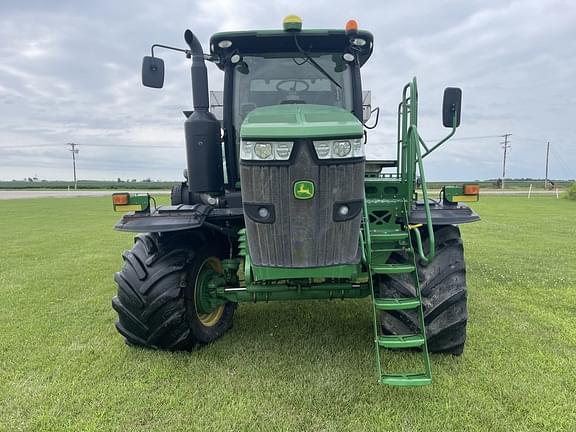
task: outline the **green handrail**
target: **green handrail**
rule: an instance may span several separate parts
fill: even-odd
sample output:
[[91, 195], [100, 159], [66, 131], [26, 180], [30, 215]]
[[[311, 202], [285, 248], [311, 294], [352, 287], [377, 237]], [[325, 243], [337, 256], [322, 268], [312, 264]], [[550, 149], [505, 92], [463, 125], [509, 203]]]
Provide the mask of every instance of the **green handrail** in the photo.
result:
[[421, 259], [426, 263], [430, 262], [435, 257], [435, 239], [430, 208], [429, 203], [427, 187], [421, 153], [419, 136], [416, 125], [411, 125], [408, 131], [409, 140], [415, 148], [418, 168], [422, 185], [422, 190], [426, 220], [426, 224], [428, 232], [429, 244], [429, 251], [428, 255], [424, 254], [420, 231], [419, 231], [417, 226], [413, 227], [417, 242], [418, 253]]
[[401, 119], [399, 117], [399, 130], [401, 127], [401, 137], [398, 138], [401, 145], [402, 152], [398, 155], [401, 160], [401, 168], [403, 181], [407, 183], [408, 199], [407, 201], [408, 207], [406, 211], [412, 206], [412, 202], [415, 191], [414, 189], [416, 181], [416, 167], [418, 170], [422, 185], [422, 191], [424, 202], [424, 207], [429, 240], [429, 250], [428, 255], [424, 254], [421, 236], [417, 226], [408, 227], [414, 229], [419, 257], [426, 263], [430, 262], [435, 256], [435, 242], [434, 233], [426, 183], [420, 145], [424, 145], [426, 152], [424, 156], [428, 154], [452, 135], [450, 135], [431, 149], [427, 147], [419, 135], [417, 128], [418, 118], [418, 98], [416, 77], [411, 82], [405, 85], [402, 96], [401, 108], [399, 112]]

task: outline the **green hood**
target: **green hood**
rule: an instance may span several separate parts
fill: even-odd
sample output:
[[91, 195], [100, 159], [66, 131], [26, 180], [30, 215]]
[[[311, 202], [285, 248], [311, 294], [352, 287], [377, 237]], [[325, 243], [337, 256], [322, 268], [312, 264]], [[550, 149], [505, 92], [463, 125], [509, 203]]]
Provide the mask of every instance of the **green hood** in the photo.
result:
[[300, 104], [284, 104], [257, 108], [249, 113], [242, 124], [240, 134], [241, 138], [246, 140], [255, 139], [307, 139], [353, 137], [361, 137], [363, 133], [362, 123], [351, 113], [341, 108], [322, 105]]

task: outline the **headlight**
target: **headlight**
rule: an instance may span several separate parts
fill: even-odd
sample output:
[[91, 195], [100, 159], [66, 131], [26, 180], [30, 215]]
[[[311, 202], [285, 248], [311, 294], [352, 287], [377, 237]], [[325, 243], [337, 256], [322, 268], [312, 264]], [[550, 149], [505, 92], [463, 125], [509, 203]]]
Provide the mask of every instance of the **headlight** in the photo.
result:
[[349, 155], [352, 147], [350, 141], [335, 141], [333, 145], [334, 153], [339, 157], [345, 157]]
[[254, 146], [254, 153], [258, 158], [263, 160], [270, 159], [272, 156], [272, 145], [269, 143], [255, 143]]
[[336, 159], [347, 158], [364, 157], [364, 148], [361, 138], [356, 138], [354, 139], [326, 140], [327, 141], [314, 141], [314, 145], [316, 153], [319, 159]]
[[246, 160], [289, 160], [293, 146], [293, 142], [265, 142], [243, 141], [241, 143], [241, 159]]

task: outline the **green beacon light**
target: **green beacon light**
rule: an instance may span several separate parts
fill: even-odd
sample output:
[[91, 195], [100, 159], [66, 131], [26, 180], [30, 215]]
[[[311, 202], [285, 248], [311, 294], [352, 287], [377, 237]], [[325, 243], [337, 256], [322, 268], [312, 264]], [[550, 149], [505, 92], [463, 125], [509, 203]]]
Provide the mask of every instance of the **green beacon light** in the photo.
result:
[[289, 15], [284, 18], [283, 23], [283, 29], [286, 31], [301, 31], [302, 27], [302, 20], [299, 16], [293, 15]]

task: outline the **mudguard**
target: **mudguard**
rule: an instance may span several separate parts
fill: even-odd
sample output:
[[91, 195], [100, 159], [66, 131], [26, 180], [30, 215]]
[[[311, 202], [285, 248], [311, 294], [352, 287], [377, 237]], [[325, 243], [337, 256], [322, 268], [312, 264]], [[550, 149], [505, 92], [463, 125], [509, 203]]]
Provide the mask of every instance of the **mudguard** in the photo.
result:
[[[455, 225], [479, 221], [481, 219], [479, 215], [473, 211], [470, 207], [461, 204], [455, 205], [445, 205], [441, 203], [434, 202], [430, 202], [430, 208], [433, 224], [434, 226], [449, 225]], [[418, 202], [411, 212], [409, 219], [410, 224], [426, 224], [426, 217], [423, 202]]]
[[202, 204], [186, 205], [185, 204], [172, 206], [160, 206], [148, 212], [143, 212], [129, 213], [123, 216], [121, 220], [114, 226], [114, 230], [129, 232], [166, 232], [192, 229], [201, 227], [205, 225], [210, 225], [215, 228], [209, 221], [217, 223], [218, 221], [242, 218], [242, 208], [221, 209]]

